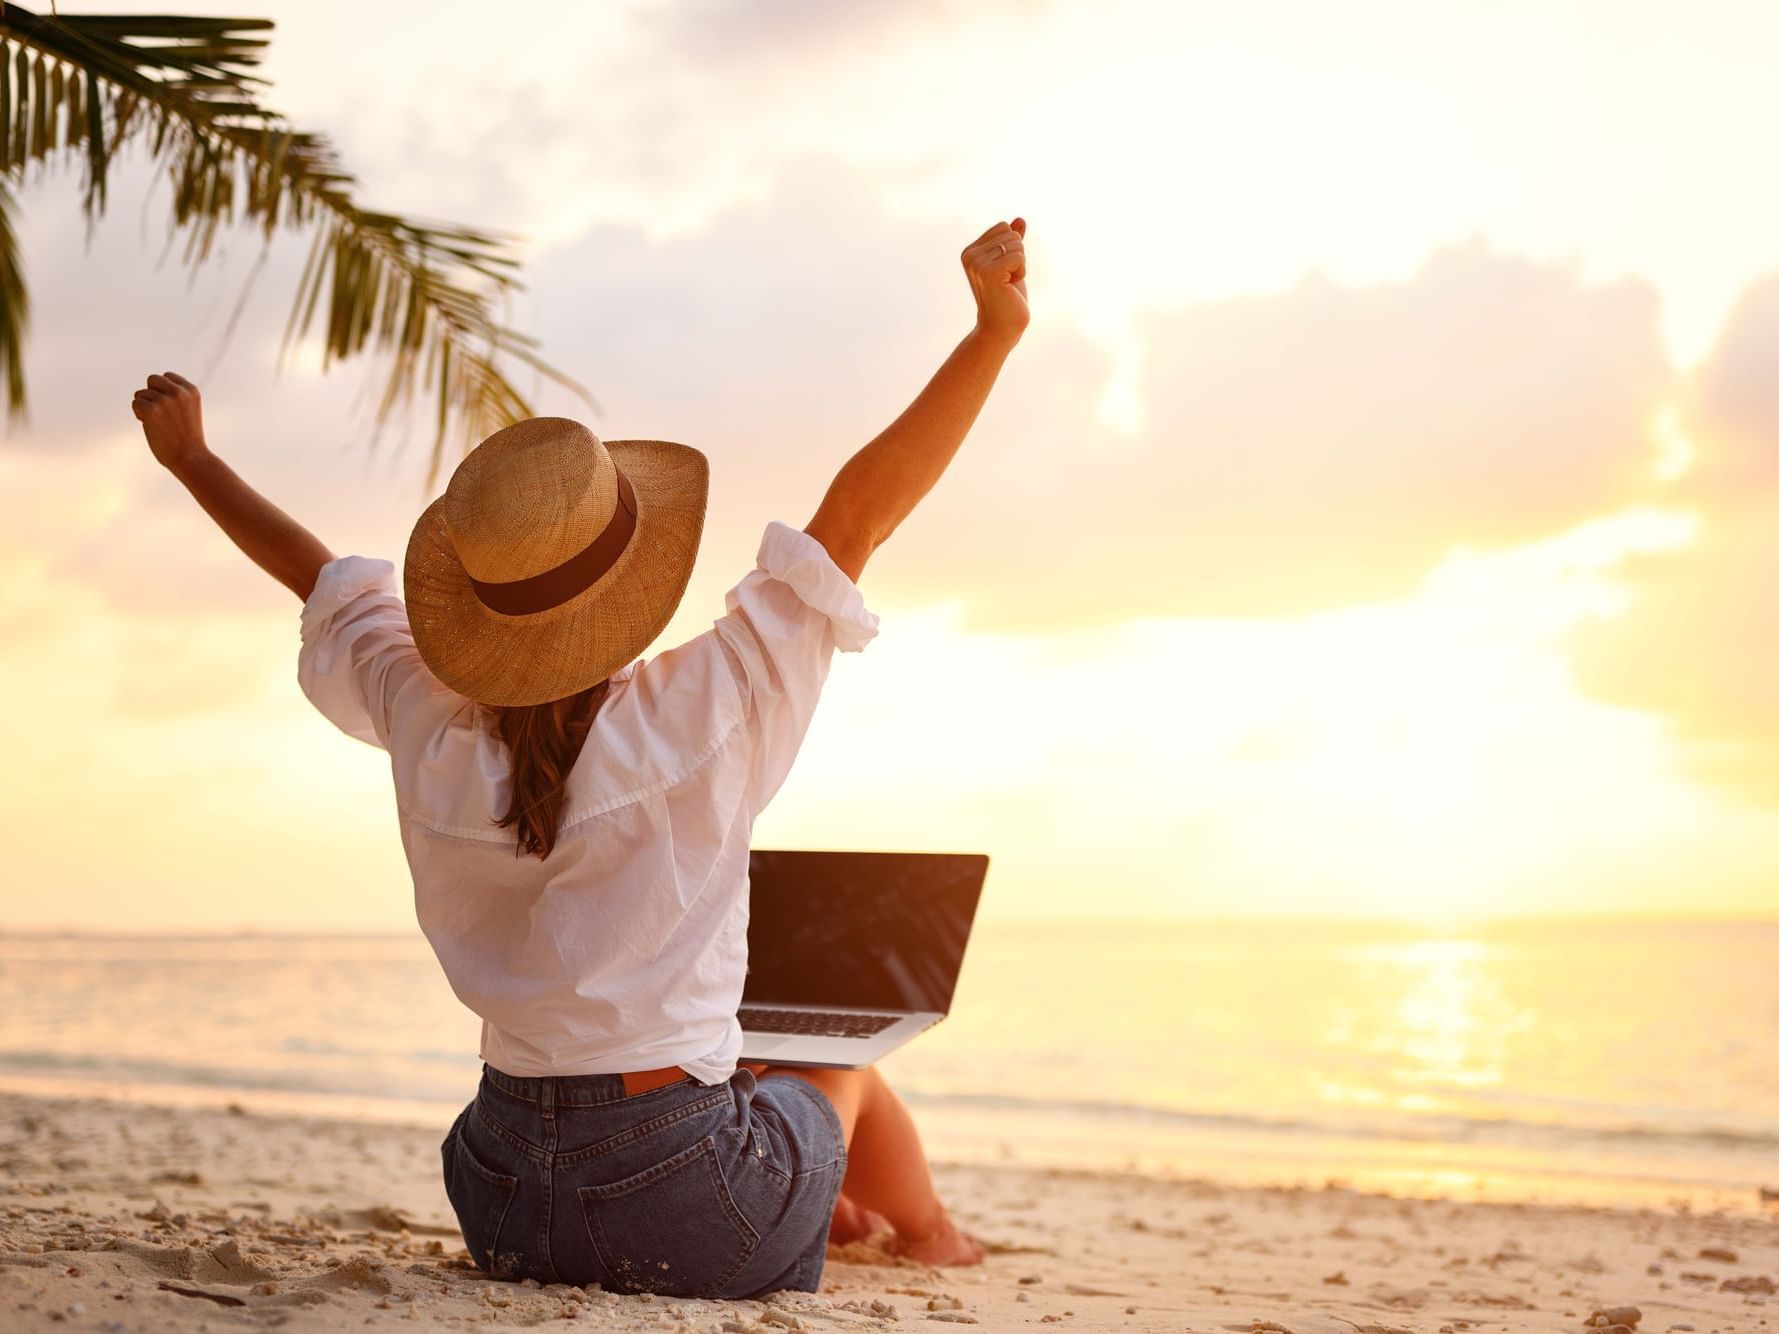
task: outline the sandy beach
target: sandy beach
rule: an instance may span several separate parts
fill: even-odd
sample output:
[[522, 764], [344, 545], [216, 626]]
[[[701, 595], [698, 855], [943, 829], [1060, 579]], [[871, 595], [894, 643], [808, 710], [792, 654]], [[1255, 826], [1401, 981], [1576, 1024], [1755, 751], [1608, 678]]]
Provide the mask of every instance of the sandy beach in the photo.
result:
[[1338, 1189], [1263, 1189], [1016, 1166], [940, 1165], [940, 1184], [957, 1215], [991, 1247], [984, 1267], [943, 1271], [897, 1263], [867, 1243], [832, 1249], [821, 1292], [742, 1302], [623, 1297], [594, 1290], [489, 1282], [470, 1266], [438, 1180], [436, 1129], [0, 1093], [0, 1324], [9, 1330], [96, 1328], [109, 1331], [279, 1326], [295, 1330], [571, 1321], [595, 1328], [748, 1331], [890, 1328], [924, 1320], [1000, 1329], [1058, 1323], [1085, 1330], [1334, 1332], [1583, 1330], [1597, 1309], [1638, 1307], [1641, 1331], [1759, 1331], [1779, 1322], [1779, 1209], [1739, 1214], [1402, 1199]]

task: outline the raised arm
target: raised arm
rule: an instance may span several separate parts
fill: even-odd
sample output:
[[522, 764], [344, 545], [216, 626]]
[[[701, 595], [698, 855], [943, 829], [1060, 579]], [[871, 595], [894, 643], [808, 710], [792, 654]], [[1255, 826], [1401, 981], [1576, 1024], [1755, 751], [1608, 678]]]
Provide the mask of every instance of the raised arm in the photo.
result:
[[906, 410], [842, 466], [805, 531], [823, 545], [837, 566], [856, 583], [868, 558], [933, 487], [950, 462], [976, 418], [1005, 361], [1029, 322], [1025, 279], [1024, 220], [1016, 217], [1011, 224], [997, 223], [963, 251], [961, 260], [977, 302], [977, 323]]
[[170, 372], [148, 377], [145, 387], [136, 391], [132, 405], [154, 457], [184, 484], [201, 506], [248, 557], [306, 602], [322, 567], [335, 557], [316, 537], [248, 485], [229, 465], [209, 451], [204, 435], [199, 389], [183, 377]]

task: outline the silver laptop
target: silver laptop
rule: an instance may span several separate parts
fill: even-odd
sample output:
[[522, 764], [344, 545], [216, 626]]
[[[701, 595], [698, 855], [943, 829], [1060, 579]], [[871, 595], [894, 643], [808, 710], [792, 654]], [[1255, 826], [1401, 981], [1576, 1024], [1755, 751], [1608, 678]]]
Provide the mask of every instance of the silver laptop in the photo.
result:
[[983, 854], [757, 850], [750, 852], [749, 966], [739, 1017], [744, 1036], [741, 1060], [793, 1065], [856, 1068], [872, 1064], [944, 1018], [950, 1007], [989, 861]]

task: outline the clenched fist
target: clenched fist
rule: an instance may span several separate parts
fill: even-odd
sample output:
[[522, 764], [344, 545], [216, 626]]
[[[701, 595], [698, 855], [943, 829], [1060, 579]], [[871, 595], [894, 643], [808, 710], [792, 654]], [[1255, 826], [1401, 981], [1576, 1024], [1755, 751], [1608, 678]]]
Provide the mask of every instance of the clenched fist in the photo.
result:
[[151, 452], [163, 466], [175, 471], [208, 453], [203, 431], [201, 398], [197, 386], [176, 373], [168, 372], [161, 375], [149, 374], [145, 387], [137, 390], [132, 402], [132, 412], [141, 423]]
[[1015, 217], [1011, 224], [997, 223], [963, 251], [961, 260], [977, 304], [977, 328], [985, 334], [1010, 344], [1017, 341], [1029, 323], [1030, 315], [1026, 292], [1026, 257], [1023, 243], [1026, 227], [1023, 218]]

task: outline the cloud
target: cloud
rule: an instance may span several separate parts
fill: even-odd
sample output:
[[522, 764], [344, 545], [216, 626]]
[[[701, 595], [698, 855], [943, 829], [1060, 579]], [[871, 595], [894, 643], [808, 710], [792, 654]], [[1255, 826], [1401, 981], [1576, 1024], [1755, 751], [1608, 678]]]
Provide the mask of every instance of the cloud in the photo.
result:
[[[281, 21], [269, 58], [277, 105], [297, 122], [325, 129], [362, 182], [366, 205], [469, 220], [547, 241], [571, 237], [593, 220], [643, 225], [657, 232], [696, 225], [738, 198], [757, 198], [763, 180], [783, 158], [822, 146], [873, 161], [885, 192], [930, 161], [956, 165], [967, 147], [950, 112], [907, 94], [914, 62], [947, 56], [969, 90], [1017, 78], [983, 63], [1037, 32], [1052, 7], [1043, 0], [875, 0], [833, 5], [811, 0], [696, 0], [689, 4], [587, 4], [539, 0], [513, 21], [492, 25], [466, 0], [436, 0], [418, 25], [410, 12], [325, 1]], [[936, 76], [924, 67], [916, 76], [930, 89]], [[348, 26], [356, 40], [342, 46], [336, 35]]]
[[[1290, 616], [1319, 608], [1400, 597], [1453, 548], [1527, 543], [1628, 503], [1644, 492], [1651, 454], [1645, 426], [1671, 380], [1660, 346], [1655, 295], [1640, 282], [1586, 285], [1570, 267], [1535, 263], [1474, 244], [1436, 252], [1409, 281], [1354, 289], [1313, 277], [1287, 292], [1153, 314], [1142, 326], [1148, 372], [1138, 388], [1148, 421], [1132, 439], [1114, 439], [1095, 425], [1088, 402], [1017, 401], [1036, 376], [1013, 382], [1010, 402], [931, 519], [949, 532], [944, 564], [974, 574], [980, 603], [1002, 617], [1175, 615]], [[1006, 506], [1006, 477], [1022, 483]]]
[[865, 0], [839, 6], [824, 0], [777, 0], [763, 5], [754, 0], [694, 0], [643, 12], [640, 29], [657, 56], [720, 69], [743, 70], [755, 78], [765, 69], [788, 67], [802, 72], [814, 62], [884, 59], [886, 45], [914, 38], [942, 42], [970, 23], [1019, 15], [1027, 22], [1039, 21], [1051, 7], [1045, 0]]
[[1702, 520], [1702, 533], [1689, 548], [1631, 561], [1623, 574], [1632, 601], [1622, 615], [1580, 631], [1575, 648], [1578, 678], [1589, 692], [1609, 702], [1666, 715], [1689, 743], [1696, 770], [1763, 802], [1779, 804], [1779, 693], [1773, 686], [1773, 664], [1779, 652], [1779, 424], [1779, 392], [1771, 368], [1779, 363], [1779, 276], [1751, 284], [1733, 310], [1710, 356], [1688, 386], [1681, 417], [1695, 453], [1694, 467], [1672, 488], [1674, 503], [1690, 504]]
[[[1100, 420], [1112, 356], [1075, 327], [1045, 318], [1042, 233], [1032, 235], [1034, 323], [944, 478], [876, 558], [866, 581], [896, 602], [964, 601], [972, 627], [1029, 629], [1148, 616], [1274, 616], [1405, 595], [1451, 549], [1530, 542], [1644, 497], [1655, 455], [1647, 425], [1671, 385], [1651, 289], [1639, 282], [1588, 283], [1569, 265], [1531, 262], [1472, 243], [1435, 252], [1407, 282], [1348, 288], [1314, 276], [1288, 292], [1152, 313], [1140, 326], [1148, 369], [1139, 387], [1148, 421], [1129, 437]], [[761, 202], [734, 206], [697, 234], [648, 242], [631, 229], [600, 227], [539, 263], [537, 316], [550, 344], [601, 370], [609, 434], [662, 434], [699, 444], [713, 454], [713, 522], [721, 529], [731, 508], [803, 521], [841, 462], [900, 414], [974, 319], [956, 254], [971, 235], [925, 223], [891, 224], [873, 209], [868, 182], [832, 159], [808, 156], [785, 167]]]
[[[1044, 630], [1150, 616], [1276, 617], [1403, 596], [1451, 550], [1531, 542], [1642, 498], [1654, 453], [1646, 425], [1673, 384], [1660, 347], [1655, 296], [1639, 281], [1585, 282], [1572, 265], [1534, 262], [1472, 243], [1436, 251], [1407, 281], [1347, 287], [1313, 275], [1288, 291], [1150, 313], [1138, 326], [1146, 368], [1136, 388], [1147, 419], [1133, 435], [1109, 428], [1099, 410], [1114, 370], [1111, 352], [1044, 308], [1045, 238], [1032, 234], [1034, 323], [945, 476], [875, 558], [864, 587], [876, 605], [962, 604], [968, 628]], [[898, 416], [970, 327], [975, 311], [957, 255], [978, 229], [886, 216], [869, 173], [818, 152], [786, 159], [758, 200], [733, 203], [697, 233], [652, 239], [643, 226], [598, 225], [537, 257], [513, 319], [541, 336], [547, 356], [594, 390], [603, 413], [545, 384], [536, 408], [580, 417], [605, 437], [656, 436], [694, 443], [713, 459], [713, 500], [704, 556], [673, 633], [700, 629], [747, 566], [766, 520], [806, 523], [842, 462]], [[33, 347], [40, 416], [15, 443], [28, 452], [101, 449], [130, 521], [63, 535], [48, 546], [51, 576], [92, 584], [126, 610], [265, 606], [265, 577], [246, 564], [146, 456], [126, 396], [146, 372], [205, 360], [215, 337], [199, 334], [184, 272], [145, 264], [143, 241], [110, 222], [90, 250], [55, 223], [72, 209], [71, 183], [32, 196], [34, 291], [105, 293], [106, 313], [53, 302]], [[249, 478], [334, 547], [398, 557], [419, 508], [427, 431], [400, 453], [365, 456], [368, 415], [349, 410], [376, 369], [272, 371], [304, 238], [279, 240], [225, 356], [203, 383], [213, 444]], [[219, 329], [245, 263], [205, 278]]]
[[1687, 417], [1700, 452], [1688, 486], [1715, 504], [1732, 504], [1753, 494], [1779, 490], [1779, 376], [1774, 375], [1775, 357], [1779, 352], [1779, 274], [1749, 285], [1732, 309], [1707, 361], [1700, 367], [1690, 389]]

